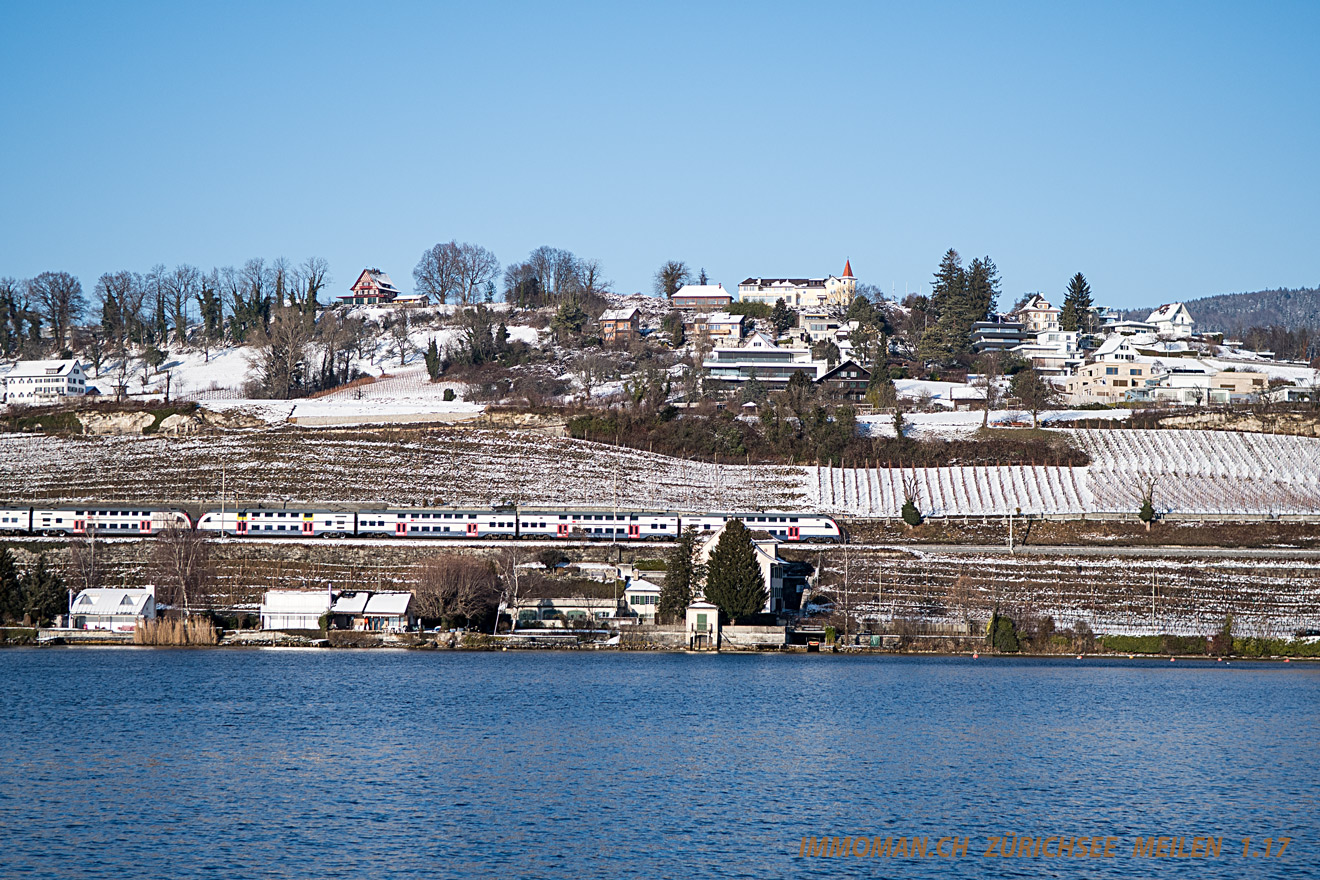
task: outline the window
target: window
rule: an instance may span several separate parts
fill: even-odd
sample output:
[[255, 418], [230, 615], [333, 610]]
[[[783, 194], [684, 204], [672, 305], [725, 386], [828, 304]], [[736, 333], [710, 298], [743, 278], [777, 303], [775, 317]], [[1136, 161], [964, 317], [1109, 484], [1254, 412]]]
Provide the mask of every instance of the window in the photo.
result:
[[1118, 368], [1114, 367], [1109, 367], [1105, 371], [1106, 375], [1118, 375]]

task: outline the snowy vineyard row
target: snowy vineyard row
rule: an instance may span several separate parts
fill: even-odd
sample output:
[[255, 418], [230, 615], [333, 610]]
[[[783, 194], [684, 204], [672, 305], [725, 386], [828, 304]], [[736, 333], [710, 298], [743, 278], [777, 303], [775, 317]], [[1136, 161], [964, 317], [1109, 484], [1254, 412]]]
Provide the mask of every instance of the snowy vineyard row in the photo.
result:
[[687, 461], [635, 450], [519, 432], [457, 429], [423, 434], [287, 430], [237, 431], [191, 438], [0, 436], [0, 499], [214, 500], [223, 487], [230, 498], [357, 503], [488, 505], [504, 502], [679, 510], [799, 510], [860, 517], [896, 517], [909, 490], [915, 490], [919, 508], [927, 516], [1001, 516], [1018, 511], [1035, 515], [1132, 514], [1139, 508], [1142, 489], [1153, 479], [1155, 508], [1169, 513], [1275, 515], [1320, 513], [1320, 439], [1207, 431], [1079, 430], [1071, 433], [1092, 458], [1090, 466], [1014, 465], [925, 468], [831, 468], [717, 464]]
[[1070, 432], [1093, 459], [1088, 467], [1066, 467], [1039, 465], [914, 468], [806, 468], [805, 493], [815, 507], [831, 514], [864, 517], [896, 517], [909, 495], [926, 516], [1003, 516], [1017, 512], [1036, 515], [1131, 514], [1139, 509], [1144, 491], [1153, 485], [1154, 507], [1163, 513], [1265, 515], [1320, 514], [1320, 440], [1304, 437], [1182, 430], [1081, 430]]

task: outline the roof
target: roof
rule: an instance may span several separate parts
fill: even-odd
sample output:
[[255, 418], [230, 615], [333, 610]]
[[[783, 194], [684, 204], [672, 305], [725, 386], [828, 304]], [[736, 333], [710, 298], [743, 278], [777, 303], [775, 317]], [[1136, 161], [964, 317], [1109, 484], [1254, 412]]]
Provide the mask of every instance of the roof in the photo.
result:
[[400, 293], [395, 298], [395, 302], [402, 301], [425, 300], [430, 300], [430, 294], [425, 292], [415, 292], [407, 294]]
[[339, 595], [329, 609], [332, 614], [359, 615], [406, 615], [413, 595], [408, 592], [382, 592], [358, 591]]
[[870, 375], [870, 371], [852, 359], [847, 359], [828, 370], [819, 377], [817, 381], [824, 381], [830, 378], [836, 373], [846, 368], [850, 368], [861, 371], [863, 378], [869, 379]]
[[625, 593], [634, 592], [657, 593], [661, 591], [661, 586], [645, 579], [634, 578], [625, 589]]
[[[1175, 303], [1162, 304], [1147, 318], [1147, 323], [1154, 323], [1164, 321], [1171, 321], [1180, 310], [1186, 312], [1184, 304], [1180, 302]], [[1191, 318], [1189, 312], [1187, 317]]]
[[824, 287], [826, 279], [822, 278], [752, 278], [748, 277], [739, 286], [778, 287]]
[[335, 600], [329, 609], [332, 614], [349, 614], [354, 615], [362, 613], [371, 594], [365, 591], [342, 593]]
[[723, 288], [721, 283], [717, 285], [684, 285], [674, 294], [674, 298], [685, 297], [683, 298], [704, 297], [731, 298], [732, 294]]
[[402, 616], [407, 614], [412, 600], [412, 594], [408, 592], [380, 592], [371, 594], [364, 611], [365, 615], [383, 615]]
[[742, 324], [747, 316], [741, 315], [733, 315], [726, 313], [714, 313], [705, 318], [705, 323], [710, 324]]
[[306, 591], [273, 590], [265, 592], [260, 608], [261, 613], [324, 613], [330, 606], [330, 594], [325, 591]]
[[610, 309], [605, 310], [600, 316], [599, 320], [604, 321], [629, 321], [639, 313], [639, 309], [635, 307], [626, 307], [628, 308]]
[[375, 287], [380, 289], [384, 292], [398, 294], [399, 292], [387, 273], [375, 268], [363, 269], [352, 287], [353, 291], [360, 287]]
[[846, 259], [845, 264], [844, 270], [840, 278], [854, 278], [851, 268], [850, 264], [850, 260]]
[[23, 377], [67, 376], [75, 366], [81, 367], [80, 361], [76, 359], [68, 360], [52, 360], [20, 361], [6, 374], [6, 378]]
[[1033, 295], [1022, 307], [1021, 311], [1031, 310], [1034, 311], [1061, 311], [1053, 306], [1043, 295], [1038, 293]]
[[72, 608], [74, 614], [143, 616], [149, 603], [154, 601], [154, 591], [150, 589], [127, 589], [106, 588], [82, 590], [74, 601]]

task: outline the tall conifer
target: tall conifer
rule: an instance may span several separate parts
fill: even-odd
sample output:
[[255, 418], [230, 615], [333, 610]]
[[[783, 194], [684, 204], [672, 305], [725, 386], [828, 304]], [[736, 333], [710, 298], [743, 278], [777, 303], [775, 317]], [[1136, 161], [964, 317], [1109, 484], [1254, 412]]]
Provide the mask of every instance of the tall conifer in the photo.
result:
[[723, 617], [732, 619], [758, 613], [764, 609], [768, 595], [749, 532], [740, 520], [730, 519], [709, 558], [705, 590], [705, 599], [718, 606]]

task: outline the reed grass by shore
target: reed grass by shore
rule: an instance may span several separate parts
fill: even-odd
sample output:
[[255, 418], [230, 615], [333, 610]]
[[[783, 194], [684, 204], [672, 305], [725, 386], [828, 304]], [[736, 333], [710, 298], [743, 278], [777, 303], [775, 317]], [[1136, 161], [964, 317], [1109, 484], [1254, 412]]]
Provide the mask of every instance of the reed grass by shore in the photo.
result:
[[166, 646], [213, 646], [219, 643], [218, 633], [210, 620], [205, 618], [169, 619], [163, 618], [141, 622], [134, 631], [133, 643], [137, 645]]

